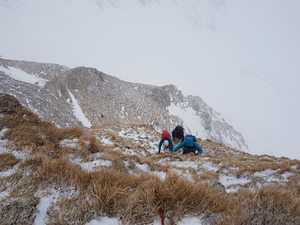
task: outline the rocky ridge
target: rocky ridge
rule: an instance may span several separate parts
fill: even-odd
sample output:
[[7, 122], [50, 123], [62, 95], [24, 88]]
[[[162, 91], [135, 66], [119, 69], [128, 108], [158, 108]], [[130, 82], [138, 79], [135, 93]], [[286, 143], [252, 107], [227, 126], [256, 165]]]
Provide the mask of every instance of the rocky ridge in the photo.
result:
[[[215, 142], [220, 143], [242, 150], [247, 150], [248, 148], [242, 135], [226, 122], [220, 113], [216, 112], [210, 107], [198, 96], [185, 96], [173, 85], [158, 86], [134, 83], [123, 81], [113, 76], [104, 73], [93, 68], [79, 67], [71, 69], [61, 65], [13, 60], [0, 59], [0, 73], [1, 87], [0, 92], [15, 96], [23, 105], [39, 115], [42, 119], [53, 122], [60, 127], [80, 126], [83, 125], [81, 118], [76, 115], [75, 108], [79, 107], [83, 114], [90, 123], [92, 127], [98, 127], [106, 123], [143, 124], [151, 125], [154, 128], [159, 131], [166, 129], [171, 131], [176, 125], [180, 124], [184, 126], [187, 133], [191, 133], [202, 139], [209, 139]], [[23, 75], [33, 75], [46, 81], [43, 85], [34, 84], [25, 82], [12, 77], [10, 73], [15, 73], [22, 71]]]

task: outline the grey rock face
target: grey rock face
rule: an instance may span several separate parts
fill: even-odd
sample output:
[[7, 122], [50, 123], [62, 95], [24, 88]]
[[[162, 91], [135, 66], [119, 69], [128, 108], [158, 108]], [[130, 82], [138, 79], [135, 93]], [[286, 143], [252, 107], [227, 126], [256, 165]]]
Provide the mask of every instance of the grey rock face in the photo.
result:
[[[216, 112], [210, 107], [199, 96], [184, 96], [174, 85], [156, 86], [126, 82], [92, 68], [80, 67], [70, 69], [66, 67], [54, 64], [30, 62], [12, 60], [0, 59], [0, 77], [1, 85], [0, 92], [15, 96], [23, 105], [39, 115], [42, 119], [54, 122], [57, 125], [62, 127], [83, 125], [82, 115], [94, 127], [100, 126], [105, 123], [110, 122], [152, 125], [158, 131], [166, 129], [171, 132], [176, 125], [183, 125], [186, 133], [191, 133], [202, 139], [207, 139], [233, 147], [242, 150], [247, 150], [247, 146], [241, 134], [238, 132], [223, 119], [221, 114]], [[14, 68], [27, 74], [48, 80], [44, 85], [39, 85], [26, 82], [13, 78], [2, 68], [10, 69]], [[78, 109], [82, 114], [78, 117]]]

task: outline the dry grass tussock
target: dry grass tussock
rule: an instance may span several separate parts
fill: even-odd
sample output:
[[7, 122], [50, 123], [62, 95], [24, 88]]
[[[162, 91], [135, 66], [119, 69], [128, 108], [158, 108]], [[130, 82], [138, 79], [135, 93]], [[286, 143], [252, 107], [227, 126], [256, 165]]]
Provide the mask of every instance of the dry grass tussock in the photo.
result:
[[240, 192], [236, 193], [230, 206], [230, 211], [225, 215], [223, 221], [219, 224], [249, 224], [253, 225], [260, 224], [270, 224], [279, 225], [283, 224], [288, 225], [292, 225], [299, 224], [300, 206], [299, 191], [298, 193], [292, 190], [287, 190], [284, 185], [273, 185], [264, 187], [255, 192]]
[[0, 155], [0, 171], [5, 171], [5, 170], [13, 168], [13, 166], [14, 166], [20, 162], [21, 160], [16, 158], [15, 156], [9, 153], [3, 153], [1, 154]]
[[[0, 198], [0, 219], [5, 224], [32, 224], [37, 213], [37, 206], [43, 197], [50, 199], [50, 204], [47, 213], [47, 224], [84, 224], [101, 216], [117, 217], [125, 224], [150, 224], [158, 220], [160, 212], [164, 212], [166, 223], [174, 225], [186, 215], [190, 215], [209, 218], [213, 215], [218, 215], [208, 224], [233, 224], [237, 225], [248, 224], [300, 224], [300, 192], [299, 161], [265, 156], [253, 156], [207, 140], [198, 140], [204, 151], [202, 156], [171, 154], [156, 154], [156, 147], [153, 153], [149, 142], [159, 141], [159, 133], [145, 125], [129, 125], [107, 124], [100, 128], [93, 129], [73, 128], [58, 128], [51, 123], [42, 121], [34, 114], [16, 104], [6, 104], [0, 119], [0, 128], [5, 130], [2, 139], [8, 139], [8, 147], [14, 151], [26, 153], [25, 157], [17, 158], [11, 153], [0, 153], [0, 193], [8, 192]], [[271, 169], [277, 177], [285, 173], [293, 173], [285, 183], [264, 185], [264, 178], [252, 177], [253, 182], [246, 184], [236, 192], [228, 193], [218, 187], [220, 175], [234, 174], [237, 179], [247, 175], [252, 176], [257, 172]], [[74, 139], [75, 146], [71, 147], [60, 143], [66, 139]], [[149, 129], [148, 138], [144, 137], [143, 129]], [[85, 162], [92, 162], [89, 168], [82, 166]], [[137, 138], [131, 138], [132, 132], [136, 132]], [[205, 165], [216, 169], [210, 171]], [[11, 170], [8, 175], [2, 175]]]
[[[162, 180], [154, 176], [146, 182], [142, 183], [138, 190], [130, 196], [130, 206], [127, 208], [125, 220], [131, 224], [143, 224], [142, 218], [147, 218], [149, 223], [157, 218], [157, 211], [162, 210], [166, 213], [168, 221], [176, 221], [181, 219], [185, 214], [196, 215], [215, 213], [222, 212], [226, 207], [226, 201], [224, 197], [221, 193], [209, 187], [206, 184], [189, 182], [184, 178], [175, 174], [169, 174], [165, 180]], [[142, 207], [143, 211], [137, 210]]]
[[[278, 158], [271, 156], [265, 155], [257, 156], [249, 154], [245, 152], [239, 151], [223, 145], [219, 144], [216, 145], [212, 142], [208, 140], [200, 141], [200, 145], [213, 150], [213, 154], [207, 155], [208, 159], [207, 161], [211, 162], [216, 165], [220, 165], [219, 172], [227, 170], [229, 166], [237, 168], [236, 175], [239, 177], [245, 174], [252, 174], [269, 169], [270, 170], [274, 170], [278, 171], [278, 174], [282, 174], [286, 172], [294, 172], [299, 169], [299, 160], [292, 160], [284, 157]], [[293, 169], [293, 166], [298, 167], [298, 168]], [[231, 154], [235, 157], [230, 157]], [[226, 158], [226, 160], [223, 159]]]
[[[4, 134], [2, 139], [8, 139], [7, 146], [10, 147], [21, 150], [28, 149], [35, 151], [41, 150], [45, 148], [49, 150], [58, 149], [60, 148], [59, 143], [61, 140], [74, 138], [78, 138], [83, 135], [83, 128], [78, 127], [72, 128], [58, 128], [53, 124], [49, 122], [45, 122], [40, 119], [37, 115], [26, 109], [20, 106], [18, 107], [12, 104], [13, 108], [12, 110], [1, 110], [3, 115], [0, 119], [0, 128], [1, 130], [5, 128], [7, 129]], [[9, 103], [7, 107], [11, 106]]]

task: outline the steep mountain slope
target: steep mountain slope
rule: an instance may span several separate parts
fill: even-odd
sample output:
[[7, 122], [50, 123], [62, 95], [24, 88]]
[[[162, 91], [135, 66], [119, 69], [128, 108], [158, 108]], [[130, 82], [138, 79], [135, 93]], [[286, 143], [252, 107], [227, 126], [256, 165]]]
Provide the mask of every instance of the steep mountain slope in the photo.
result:
[[[48, 64], [0, 59], [0, 77], [2, 85], [0, 91], [4, 93], [10, 94], [18, 98], [22, 104], [41, 116], [45, 120], [51, 121], [58, 125], [63, 127], [80, 125], [97, 127], [107, 122], [148, 124], [159, 130], [167, 129], [171, 131], [178, 124], [185, 126], [186, 133], [191, 133], [203, 139], [210, 139], [216, 142], [225, 144], [232, 147], [243, 150], [247, 150], [247, 146], [241, 134], [238, 132], [223, 119], [220, 113], [216, 112], [203, 101], [200, 97], [194, 96], [184, 96], [174, 85], [168, 85], [160, 87], [156, 86], [126, 82], [92, 68], [80, 67], [69, 69], [63, 66], [52, 64]], [[32, 82], [25, 80], [30, 77]]]
[[0, 219], [2, 224], [67, 224], [86, 225], [95, 224], [99, 225], [114, 224], [146, 224], [159, 225], [163, 220], [168, 224], [180, 225], [187, 224], [219, 225], [238, 224], [264, 224], [268, 223], [276, 225], [286, 224], [290, 225], [299, 224], [300, 218], [300, 191], [299, 187], [300, 173], [299, 161], [286, 158], [276, 158], [268, 155], [256, 156], [207, 140], [196, 140], [203, 147], [203, 155], [182, 155], [178, 152], [170, 154], [157, 154], [157, 145], [161, 134], [147, 124], [130, 124], [108, 123], [96, 128], [58, 128], [51, 123], [43, 121], [19, 103], [14, 97], [0, 94]]

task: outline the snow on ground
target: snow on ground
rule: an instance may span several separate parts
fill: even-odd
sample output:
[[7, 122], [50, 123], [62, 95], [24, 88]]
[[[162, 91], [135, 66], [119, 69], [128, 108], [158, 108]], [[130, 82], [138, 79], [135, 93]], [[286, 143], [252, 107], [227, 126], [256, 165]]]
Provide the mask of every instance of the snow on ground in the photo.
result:
[[75, 164], [77, 164], [81, 166], [84, 170], [89, 171], [94, 171], [95, 169], [96, 168], [100, 166], [106, 166], [108, 167], [112, 165], [111, 161], [107, 160], [99, 159], [100, 160], [95, 160], [88, 162], [83, 162], [82, 159], [78, 158], [74, 160], [71, 161]]
[[220, 165], [218, 166], [213, 166], [212, 162], [205, 162], [201, 164], [201, 167], [206, 169], [206, 170], [215, 172], [219, 170]]
[[[238, 185], [242, 185], [246, 184], [252, 180], [254, 176], [260, 177], [264, 178], [267, 182], [278, 182], [287, 181], [288, 177], [294, 174], [287, 172], [278, 177], [274, 175], [278, 171], [269, 169], [263, 171], [257, 172], [250, 176], [242, 176], [238, 178], [234, 173], [237, 168], [228, 166], [225, 174], [219, 174], [219, 180], [225, 187], [227, 193], [238, 191]], [[40, 202], [37, 207], [36, 217], [33, 225], [42, 225], [47, 224], [47, 211], [51, 204], [55, 203], [59, 198], [64, 197], [73, 196], [77, 193], [73, 190], [68, 190], [61, 189], [57, 190], [44, 190], [38, 193], [35, 193], [35, 196], [40, 197]], [[171, 162], [169, 156], [160, 160], [161, 164], [168, 165], [173, 165], [179, 167], [187, 168], [187, 171], [183, 170], [172, 169], [173, 172], [178, 172], [188, 179], [192, 179], [189, 173], [188, 168], [192, 168], [196, 169], [200, 166], [206, 170], [213, 171], [219, 170], [221, 165], [215, 165], [210, 162], [199, 163], [199, 161], [185, 161]], [[70, 161], [79, 165], [84, 169], [90, 171], [96, 170], [98, 166], [110, 166], [111, 162], [108, 160], [99, 159], [88, 162], [84, 162], [82, 158], [77, 158]], [[88, 222], [84, 225], [120, 225], [122, 224], [119, 218], [99, 217]], [[7, 140], [1, 140], [6, 129], [0, 130], [0, 154], [5, 153], [9, 153], [13, 154], [18, 158], [25, 158], [27, 154], [20, 151], [5, 148], [5, 144]], [[122, 136], [136, 140], [143, 140], [143, 137], [147, 135], [145, 130], [138, 130], [138, 132], [134, 132], [130, 129], [130, 136], [128, 133], [128, 128], [125, 128], [121, 131], [114, 131]], [[187, 224], [192, 225], [200, 225], [204, 223], [201, 217], [190, 216], [186, 215], [182, 220], [177, 222], [178, 225], [183, 225]], [[167, 175], [166, 171], [151, 171], [148, 165], [136, 163], [136, 167], [140, 170], [148, 173], [152, 173], [161, 179], [165, 179]], [[62, 140], [59, 144], [76, 148], [77, 139]], [[3, 172], [0, 172], [0, 177], [6, 177], [13, 173], [17, 168], [19, 164], [13, 168]], [[10, 195], [9, 189], [4, 191], [0, 191], [0, 200]], [[151, 140], [145, 140], [152, 143], [147, 143], [156, 147], [159, 144], [155, 142], [155, 138]], [[106, 139], [101, 140], [101, 144], [111, 144], [112, 142]], [[161, 223], [159, 216], [158, 219], [151, 225], [160, 225]], [[106, 153], [97, 153], [93, 155], [100, 158], [101, 155]], [[202, 159], [205, 160], [204, 156]]]
[[149, 165], [145, 164], [136, 163], [136, 167], [141, 170], [145, 172], [149, 172], [150, 170], [150, 169]]
[[7, 142], [7, 141], [5, 138], [4, 140], [2, 139], [4, 134], [7, 129], [2, 129], [0, 132], [0, 154], [7, 153], [11, 153], [9, 154], [15, 155], [13, 156], [19, 159], [25, 159], [29, 153], [24, 151], [18, 151], [13, 149], [9, 149], [5, 147], [5, 145]]
[[76, 138], [72, 139], [66, 139], [62, 140], [59, 142], [61, 145], [73, 148], [76, 148], [77, 146], [78, 139], [74, 139]]
[[72, 100], [72, 104], [75, 117], [80, 121], [82, 122], [83, 126], [91, 128], [90, 127], [92, 126], [91, 122], [87, 119], [78, 103], [76, 99], [73, 95], [69, 89], [68, 91], [70, 95]]
[[[122, 224], [120, 220], [116, 218], [102, 217], [99, 219], [94, 219], [88, 223], [84, 224], [87, 225], [120, 225]], [[193, 216], [187, 216], [182, 219], [182, 220], [177, 222], [177, 225], [187, 225], [185, 224], [192, 225], [199, 225], [203, 224], [203, 222], [201, 218]], [[152, 225], [162, 225], [161, 220], [158, 220], [151, 224]]]
[[9, 169], [3, 172], [0, 172], [0, 177], [7, 177], [16, 172], [18, 168], [18, 165], [15, 166], [11, 169]]
[[41, 78], [38, 77], [34, 75], [26, 73], [25, 71], [18, 69], [14, 67], [9, 67], [7, 68], [0, 66], [0, 71], [2, 71], [6, 74], [10, 76], [12, 78], [16, 80], [17, 80], [28, 83], [32, 84], [36, 84], [41, 87], [43, 87], [48, 80]]
[[[0, 192], [0, 200], [1, 200], [6, 197], [10, 195], [10, 192], [8, 191], [4, 191]], [[1, 174], [0, 177], [2, 176]]]
[[85, 224], [87, 225], [120, 225], [122, 224], [120, 220], [116, 218], [102, 217], [98, 220], [94, 219], [92, 220], [88, 223]]
[[191, 216], [189, 217], [185, 216], [187, 217], [185, 217], [180, 221], [176, 224], [181, 225], [187, 225], [185, 224], [192, 225], [201, 225], [203, 221], [198, 217]]
[[45, 197], [43, 197], [40, 199], [40, 203], [37, 205], [37, 209], [38, 213], [37, 214], [34, 222], [33, 225], [43, 225], [47, 223], [45, 223], [47, 212], [49, 206], [50, 208], [51, 202], [48, 196]]
[[112, 143], [109, 139], [102, 137], [100, 140], [101, 143], [105, 145], [113, 145], [113, 141]]
[[231, 185], [238, 184], [242, 185], [251, 182], [251, 180], [249, 178], [245, 177], [238, 178], [233, 174], [226, 175], [220, 174], [219, 177], [219, 181], [225, 186], [227, 194], [228, 193], [236, 192], [238, 188], [239, 187], [233, 188], [228, 187]]
[[179, 167], [190, 168], [197, 169], [198, 168], [198, 164], [194, 162], [188, 161], [182, 161], [180, 162], [170, 162], [169, 165], [173, 165]]
[[73, 197], [79, 193], [73, 188], [63, 189], [65, 188], [54, 189], [50, 188], [46, 188], [45, 190], [35, 193], [35, 197], [39, 197], [40, 198], [40, 202], [37, 206], [37, 210], [35, 220], [33, 224], [34, 225], [46, 225], [48, 221], [47, 220], [48, 215], [47, 213], [48, 209], [51, 205], [52, 204], [56, 203], [60, 198], [69, 198]]
[[127, 138], [134, 138], [132, 139], [136, 140], [142, 139], [148, 137], [147, 133], [142, 132], [142, 130], [139, 131], [141, 132], [137, 132], [135, 129], [129, 128], [122, 130], [119, 132], [118, 131], [118, 136], [124, 137]]

